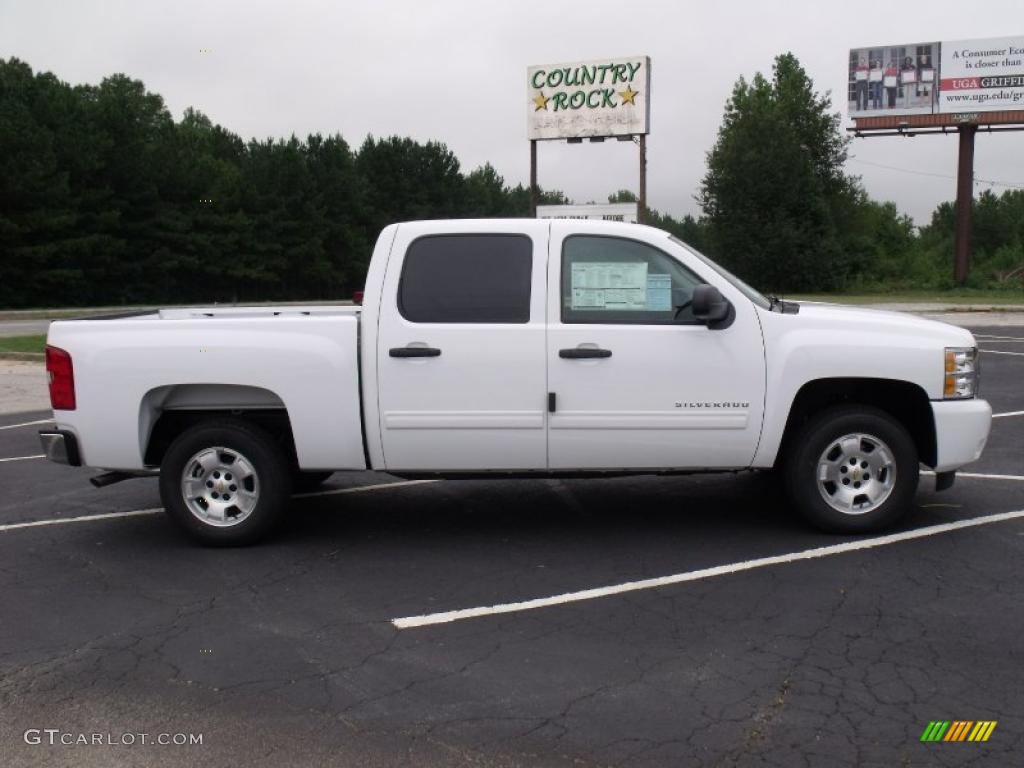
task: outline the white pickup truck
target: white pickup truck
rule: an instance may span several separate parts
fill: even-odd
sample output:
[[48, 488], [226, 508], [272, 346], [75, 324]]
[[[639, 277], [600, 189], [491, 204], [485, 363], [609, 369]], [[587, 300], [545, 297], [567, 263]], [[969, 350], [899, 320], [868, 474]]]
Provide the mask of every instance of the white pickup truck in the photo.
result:
[[388, 226], [380, 235], [369, 267], [362, 306], [171, 309], [119, 317], [53, 322], [46, 352], [55, 427], [40, 432], [45, 452], [53, 461], [110, 469], [95, 484], [158, 471], [166, 511], [194, 537], [211, 544], [247, 543], [265, 534], [284, 513], [294, 490], [307, 490], [336, 471], [376, 469], [404, 477], [567, 476], [773, 469], [784, 482], [792, 502], [815, 526], [842, 533], [889, 527], [910, 506], [918, 486], [920, 463], [934, 470], [939, 489], [951, 485], [956, 469], [979, 458], [990, 430], [991, 406], [978, 397], [978, 357], [974, 337], [964, 329], [903, 314], [768, 299], [684, 243], [655, 228], [610, 222], [513, 220], [411, 222]]

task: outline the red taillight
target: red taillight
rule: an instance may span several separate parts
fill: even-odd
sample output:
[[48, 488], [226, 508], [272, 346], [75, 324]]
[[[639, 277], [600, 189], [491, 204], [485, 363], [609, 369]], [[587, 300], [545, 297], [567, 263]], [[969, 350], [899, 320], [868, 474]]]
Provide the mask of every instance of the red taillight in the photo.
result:
[[72, 359], [69, 353], [62, 349], [47, 345], [45, 352], [46, 366], [49, 379], [49, 389], [51, 405], [54, 410], [75, 410], [76, 404]]
[[362, 305], [364, 297], [364, 291], [360, 290], [354, 292], [352, 296], [353, 303], [357, 305]]

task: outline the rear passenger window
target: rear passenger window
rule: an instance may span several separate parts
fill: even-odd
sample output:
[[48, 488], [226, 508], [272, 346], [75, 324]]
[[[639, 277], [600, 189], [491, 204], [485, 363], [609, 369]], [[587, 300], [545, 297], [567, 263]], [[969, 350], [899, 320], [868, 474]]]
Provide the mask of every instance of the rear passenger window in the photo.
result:
[[529, 322], [532, 267], [532, 241], [526, 235], [510, 234], [429, 235], [415, 240], [406, 252], [398, 293], [398, 307], [403, 317], [412, 323], [525, 323]]

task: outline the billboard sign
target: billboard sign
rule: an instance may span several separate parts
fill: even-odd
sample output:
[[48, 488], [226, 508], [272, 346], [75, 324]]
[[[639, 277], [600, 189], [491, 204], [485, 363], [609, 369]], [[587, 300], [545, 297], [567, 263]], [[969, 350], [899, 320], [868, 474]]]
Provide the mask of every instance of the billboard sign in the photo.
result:
[[537, 205], [537, 215], [538, 219], [574, 219], [616, 221], [635, 223], [638, 221], [638, 202], [622, 203], [573, 205]]
[[1024, 110], [1024, 35], [1017, 37], [947, 42], [942, 43], [939, 111], [956, 113], [1001, 110]]
[[960, 113], [1006, 110], [1024, 110], [1024, 35], [1011, 37], [976, 40], [932, 42], [864, 47], [850, 50], [848, 64], [848, 112], [852, 118], [898, 115]]
[[528, 139], [534, 140], [635, 135], [649, 134], [650, 94], [650, 59], [646, 55], [618, 59], [607, 59], [527, 67], [527, 84]]

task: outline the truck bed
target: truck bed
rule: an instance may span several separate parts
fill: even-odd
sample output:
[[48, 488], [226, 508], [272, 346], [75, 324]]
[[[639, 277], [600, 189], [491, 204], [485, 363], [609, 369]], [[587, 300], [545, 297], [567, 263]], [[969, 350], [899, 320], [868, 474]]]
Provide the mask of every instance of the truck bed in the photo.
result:
[[361, 306], [209, 307], [166, 309], [129, 317], [57, 321], [51, 324], [48, 343], [69, 352], [74, 362], [78, 409], [55, 411], [55, 422], [78, 436], [84, 464], [107, 469], [132, 470], [146, 468], [145, 447], [156, 422], [166, 412], [204, 403], [207, 410], [282, 409], [288, 414], [300, 466], [307, 469], [365, 468], [360, 412], [358, 322]]

